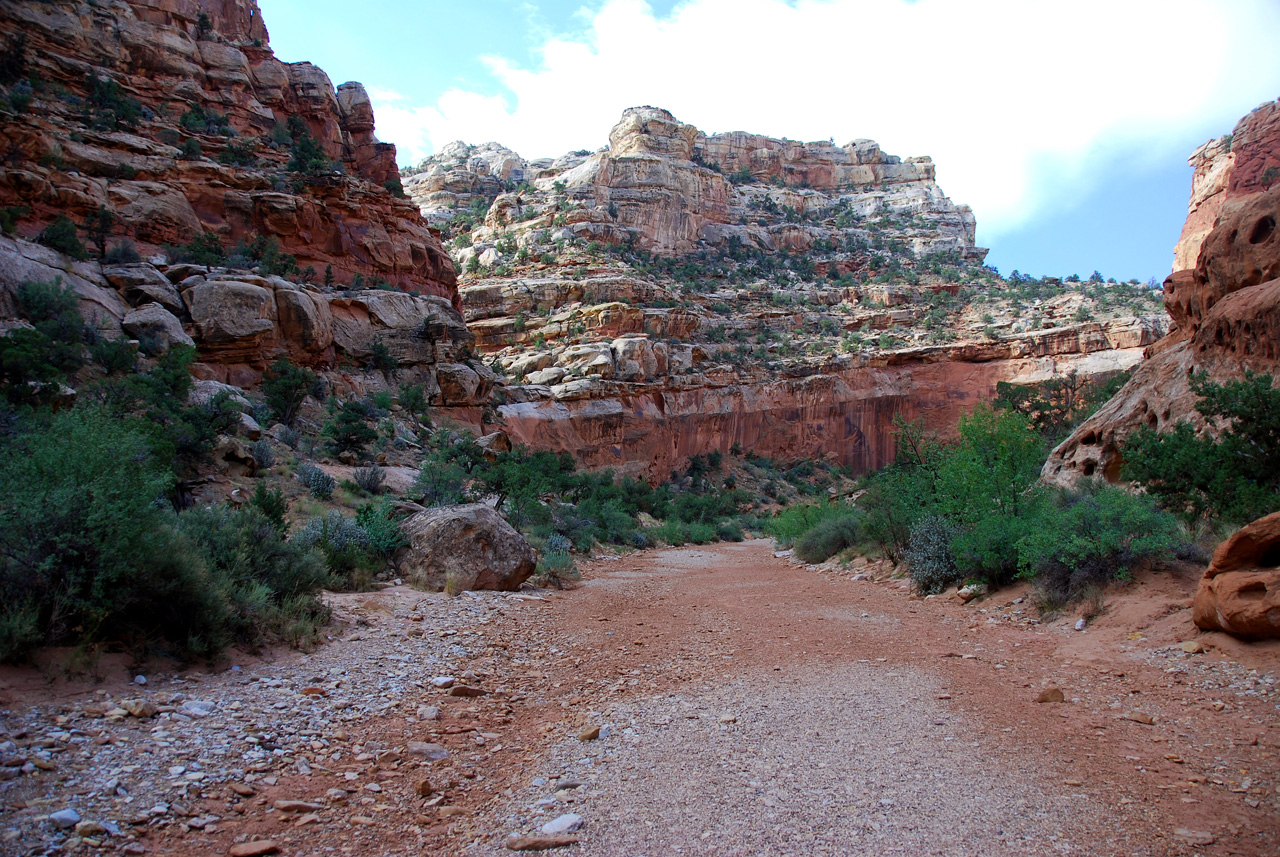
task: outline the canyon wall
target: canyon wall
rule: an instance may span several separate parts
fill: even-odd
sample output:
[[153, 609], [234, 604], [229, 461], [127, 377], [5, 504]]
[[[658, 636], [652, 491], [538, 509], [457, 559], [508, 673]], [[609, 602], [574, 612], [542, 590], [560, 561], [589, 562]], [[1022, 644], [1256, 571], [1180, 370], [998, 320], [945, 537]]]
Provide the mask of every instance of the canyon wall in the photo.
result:
[[1225, 173], [1214, 180], [1219, 189], [1215, 200], [1204, 196], [1205, 178], [1198, 168], [1192, 191], [1192, 210], [1184, 236], [1195, 233], [1206, 203], [1217, 207], [1216, 221], [1199, 246], [1194, 268], [1177, 270], [1164, 283], [1164, 302], [1172, 324], [1169, 334], [1147, 350], [1144, 360], [1124, 388], [1052, 453], [1042, 473], [1047, 480], [1064, 485], [1096, 473], [1114, 481], [1121, 477], [1124, 438], [1145, 425], [1162, 432], [1185, 420], [1200, 430], [1211, 430], [1194, 406], [1198, 400], [1189, 387], [1191, 374], [1202, 372], [1218, 382], [1241, 378], [1246, 370], [1280, 378], [1280, 182], [1280, 101], [1261, 106], [1237, 124]]
[[[146, 256], [209, 232], [230, 249], [240, 242], [269, 236], [319, 278], [327, 268], [336, 284], [377, 277], [398, 288], [456, 300], [456, 273], [438, 238], [410, 201], [400, 198], [394, 146], [376, 141], [372, 107], [363, 86], [352, 81], [335, 88], [323, 71], [309, 63], [283, 63], [275, 58], [255, 0], [143, 0], [102, 4], [51, 0], [0, 4], [0, 45], [18, 58], [20, 80], [10, 81], [9, 93], [28, 91], [28, 104], [12, 96], [0, 133], [7, 168], [0, 172], [0, 206], [19, 211], [17, 235], [32, 238], [60, 214], [79, 224], [103, 208], [113, 216], [112, 237], [132, 239]], [[315, 141], [321, 154], [309, 170], [290, 169], [299, 129]]]

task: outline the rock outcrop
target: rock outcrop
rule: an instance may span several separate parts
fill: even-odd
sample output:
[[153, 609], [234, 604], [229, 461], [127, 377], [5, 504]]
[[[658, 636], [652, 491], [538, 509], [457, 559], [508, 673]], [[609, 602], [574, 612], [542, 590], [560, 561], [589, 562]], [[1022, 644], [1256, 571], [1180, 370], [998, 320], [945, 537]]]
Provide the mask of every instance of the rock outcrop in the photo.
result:
[[396, 562], [401, 574], [414, 585], [437, 591], [490, 590], [515, 591], [535, 570], [536, 556], [529, 543], [488, 504], [479, 503], [459, 506], [439, 507], [416, 513], [400, 524], [409, 544], [397, 551]]
[[1123, 439], [1145, 425], [1160, 432], [1186, 420], [1200, 431], [1208, 428], [1195, 407], [1197, 400], [1189, 385], [1192, 373], [1203, 372], [1216, 382], [1241, 378], [1245, 370], [1280, 378], [1280, 200], [1280, 185], [1224, 209], [1213, 231], [1205, 239], [1194, 271], [1177, 271], [1165, 282], [1165, 303], [1173, 324], [1170, 334], [1148, 350], [1146, 358], [1123, 389], [1052, 452], [1042, 472], [1046, 480], [1067, 485], [1079, 477], [1100, 474], [1113, 481], [1121, 477]]
[[1222, 631], [1247, 640], [1280, 639], [1280, 513], [1274, 513], [1258, 520], [1239, 530], [1219, 547], [1201, 581], [1193, 603], [1193, 622], [1203, 630]]
[[986, 252], [975, 246], [973, 214], [941, 193], [929, 158], [898, 159], [869, 141], [801, 143], [742, 133], [707, 136], [663, 110], [645, 106], [625, 111], [604, 148], [531, 163], [496, 143], [475, 147], [455, 143], [405, 175], [405, 186], [426, 215], [445, 229], [460, 268], [463, 311], [479, 350], [507, 380], [497, 391], [498, 412], [513, 441], [573, 453], [589, 466], [611, 466], [648, 479], [664, 479], [695, 453], [737, 448], [780, 459], [822, 456], [864, 471], [893, 459], [893, 415], [920, 416], [945, 433], [963, 410], [992, 397], [997, 382], [1037, 382], [1071, 370], [1090, 378], [1126, 370], [1164, 331], [1163, 319], [1144, 316], [1156, 293], [1138, 284], [1003, 280], [980, 264]]
[[[229, 250], [257, 239], [272, 238], [318, 281], [327, 268], [334, 283], [381, 279], [401, 290], [436, 295], [456, 303], [456, 274], [438, 236], [400, 193], [394, 146], [376, 141], [370, 98], [358, 82], [335, 88], [323, 71], [309, 63], [283, 63], [273, 56], [256, 0], [138, 0], [88, 6], [72, 0], [42, 2], [0, 4], [0, 46], [18, 55], [21, 76], [3, 92], [10, 108], [0, 129], [6, 164], [0, 175], [0, 207], [19, 212], [17, 234], [31, 238], [60, 214], [79, 224], [103, 208], [113, 217], [111, 240], [132, 239], [146, 256], [210, 232]], [[300, 141], [314, 140], [319, 152], [305, 169], [293, 161]]]
[[1195, 268], [1204, 241], [1223, 212], [1280, 183], [1280, 101], [1265, 103], [1240, 120], [1233, 132], [1205, 143], [1193, 152], [1188, 162], [1194, 171], [1188, 214], [1175, 250], [1174, 273]]

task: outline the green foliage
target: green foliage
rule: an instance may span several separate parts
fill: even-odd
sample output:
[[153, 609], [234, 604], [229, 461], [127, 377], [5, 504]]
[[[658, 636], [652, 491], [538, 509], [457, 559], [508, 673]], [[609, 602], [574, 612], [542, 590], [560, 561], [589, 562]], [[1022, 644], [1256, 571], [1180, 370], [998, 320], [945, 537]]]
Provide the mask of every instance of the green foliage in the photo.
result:
[[12, 235], [16, 233], [18, 221], [30, 214], [30, 209], [24, 205], [8, 206], [0, 208], [0, 232], [6, 235]]
[[356, 521], [335, 510], [323, 516], [312, 518], [293, 539], [303, 547], [318, 549], [325, 556], [331, 576], [331, 582], [341, 588], [367, 588], [368, 573], [380, 564], [373, 552], [368, 534]]
[[87, 216], [86, 221], [83, 227], [91, 243], [97, 247], [97, 255], [100, 260], [104, 258], [106, 251], [106, 243], [116, 219], [114, 214], [104, 206], [100, 206], [96, 211]]
[[122, 338], [114, 339], [101, 338], [94, 342], [90, 349], [91, 358], [109, 374], [132, 373], [137, 365], [138, 348], [127, 340]]
[[1065, 375], [1038, 384], [1014, 385], [1007, 382], [997, 382], [994, 405], [997, 409], [1013, 411], [1023, 416], [1052, 443], [1061, 439], [1119, 391], [1130, 376], [1131, 372], [1118, 373], [1102, 381], [1089, 382], [1072, 371]]
[[375, 464], [368, 467], [356, 469], [353, 473], [353, 480], [363, 490], [373, 495], [380, 494], [384, 486], [386, 477], [384, 469]]
[[280, 534], [287, 534], [288, 527], [285, 517], [287, 510], [287, 502], [280, 488], [269, 489], [264, 482], [258, 482], [250, 502]]
[[796, 540], [794, 550], [796, 557], [804, 562], [813, 564], [822, 562], [840, 552], [857, 544], [860, 538], [860, 526], [863, 515], [858, 511], [840, 517], [827, 519], [819, 523]]
[[919, 519], [912, 525], [908, 544], [901, 554], [910, 567], [912, 580], [919, 592], [928, 594], [941, 592], [947, 585], [962, 579], [957, 569], [951, 545], [956, 536], [956, 527], [945, 517], [935, 514], [928, 514]]
[[88, 256], [83, 244], [79, 241], [75, 224], [65, 215], [59, 215], [56, 219], [46, 226], [36, 238], [40, 243], [77, 260], [86, 260]]
[[286, 276], [298, 273], [298, 263], [296, 257], [282, 252], [278, 239], [274, 236], [256, 235], [246, 241], [240, 241], [232, 254], [232, 258], [243, 263], [248, 267], [254, 267], [264, 276]]
[[385, 376], [389, 376], [398, 369], [399, 363], [381, 337], [374, 337], [370, 347], [371, 348], [369, 362], [370, 367], [379, 371]]
[[1077, 492], [1066, 492], [1045, 504], [1034, 525], [1026, 528], [1017, 542], [1018, 561], [1022, 576], [1034, 578], [1047, 603], [1058, 605], [1077, 599], [1089, 590], [1126, 576], [1141, 562], [1167, 557], [1181, 542], [1179, 525], [1173, 516], [1160, 510], [1151, 496], [1131, 494], [1118, 487], [1094, 483]]
[[97, 130], [110, 131], [135, 127], [143, 114], [143, 109], [140, 101], [127, 95], [115, 80], [100, 78], [91, 73], [86, 75], [85, 84], [86, 95], [83, 104], [85, 121]]
[[356, 522], [364, 531], [367, 537], [370, 550], [383, 557], [390, 557], [396, 550], [408, 542], [399, 527], [399, 522], [394, 513], [394, 508], [389, 498], [384, 498], [378, 501], [362, 504], [356, 511]]
[[286, 358], [282, 357], [275, 360], [263, 375], [261, 389], [267, 404], [281, 422], [290, 427], [294, 423], [307, 396], [311, 395], [318, 399], [323, 398], [323, 390], [319, 376], [310, 370], [293, 364]]
[[223, 114], [205, 110], [202, 105], [197, 104], [192, 106], [181, 115], [179, 122], [180, 127], [189, 133], [228, 136], [232, 134], [228, 117]]
[[291, 116], [288, 121], [288, 129], [292, 138], [291, 157], [286, 167], [288, 171], [311, 175], [317, 175], [331, 172], [333, 168], [330, 159], [299, 117]]
[[241, 141], [232, 140], [224, 146], [217, 159], [222, 164], [246, 167], [257, 166], [257, 143], [251, 140]]
[[201, 142], [197, 139], [193, 137], [185, 140], [179, 151], [178, 159], [182, 160], [193, 161], [201, 160], [203, 157], [203, 150]]
[[1130, 436], [1123, 448], [1124, 477], [1144, 484], [1161, 506], [1192, 522], [1203, 519], [1241, 525], [1280, 508], [1280, 392], [1273, 387], [1271, 376], [1246, 372], [1244, 379], [1217, 385], [1205, 373], [1191, 376], [1191, 390], [1200, 398], [1195, 409], [1218, 429], [1218, 437], [1199, 436], [1187, 422], [1179, 423], [1170, 432], [1158, 433], [1146, 427]]
[[28, 282], [19, 285], [16, 294], [19, 310], [35, 329], [19, 328], [0, 338], [0, 386], [6, 399], [13, 405], [39, 405], [53, 401], [59, 394], [62, 382], [83, 363], [83, 320], [78, 312], [76, 294], [56, 281], [52, 283]]
[[141, 257], [133, 243], [127, 240], [121, 240], [107, 249], [102, 260], [104, 264], [113, 265], [133, 264], [141, 261]]
[[404, 190], [400, 177], [395, 175], [383, 182], [383, 187], [395, 197], [401, 199], [408, 199], [407, 195]]
[[367, 423], [369, 416], [368, 408], [360, 401], [348, 400], [340, 405], [332, 418], [325, 423], [322, 432], [328, 439], [330, 449], [337, 455], [347, 451], [361, 458], [365, 455], [367, 446], [377, 440], [377, 431]]
[[311, 495], [318, 499], [327, 499], [331, 497], [336, 485], [334, 478], [315, 465], [308, 462], [305, 462], [298, 467], [296, 474], [299, 481], [308, 488]]
[[170, 249], [169, 256], [172, 262], [179, 263], [186, 263], [211, 267], [222, 266], [227, 263], [227, 256], [224, 246], [215, 232], [202, 232], [195, 236], [191, 241], [184, 245]]

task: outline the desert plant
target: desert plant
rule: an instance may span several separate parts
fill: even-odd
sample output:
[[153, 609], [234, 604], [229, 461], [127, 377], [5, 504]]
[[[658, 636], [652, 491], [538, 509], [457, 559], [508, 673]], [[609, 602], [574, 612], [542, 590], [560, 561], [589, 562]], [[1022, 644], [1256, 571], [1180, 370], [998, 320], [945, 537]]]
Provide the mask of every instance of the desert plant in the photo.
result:
[[360, 457], [365, 455], [367, 446], [377, 440], [377, 431], [367, 423], [368, 409], [362, 402], [350, 400], [341, 404], [332, 418], [325, 423], [322, 432], [328, 439], [329, 447], [334, 454], [350, 453]]
[[65, 215], [59, 215], [56, 219], [47, 225], [39, 234], [37, 239], [40, 243], [77, 260], [84, 260], [88, 258], [85, 248], [78, 238], [75, 224]]
[[393, 507], [388, 497], [381, 500], [362, 504], [356, 511], [356, 522], [364, 530], [369, 542], [370, 549], [383, 557], [389, 557], [400, 547], [406, 543], [406, 539], [399, 527], [399, 520], [395, 517]]
[[807, 563], [819, 563], [858, 543], [862, 513], [855, 512], [841, 517], [824, 520], [796, 540], [794, 550], [796, 557]]
[[278, 488], [268, 489], [265, 482], [259, 482], [256, 486], [250, 501], [280, 533], [286, 533], [288, 528], [285, 518], [287, 503], [282, 490]]
[[386, 477], [384, 469], [375, 464], [368, 467], [356, 469], [353, 473], [353, 478], [356, 484], [363, 490], [374, 495], [378, 495], [384, 486]]
[[319, 386], [319, 377], [312, 371], [292, 364], [288, 359], [282, 357], [273, 362], [263, 376], [262, 391], [266, 401], [281, 422], [288, 426], [293, 424], [308, 394], [322, 399], [323, 391]]
[[920, 592], [928, 594], [940, 592], [947, 586], [960, 579], [952, 551], [951, 543], [956, 534], [956, 527], [946, 518], [932, 513], [920, 519], [912, 526], [908, 544], [902, 555], [909, 567], [913, 583]]
[[312, 496], [318, 499], [327, 499], [331, 497], [336, 486], [334, 478], [310, 462], [304, 462], [297, 469], [296, 476], [301, 483], [306, 486]]
[[368, 534], [356, 521], [336, 511], [331, 511], [324, 515], [313, 518], [292, 539], [301, 545], [321, 551], [326, 558], [334, 583], [343, 588], [367, 588], [369, 581], [359, 572], [369, 572], [371, 565], [371, 544]]
[[261, 472], [268, 470], [275, 464], [275, 455], [270, 443], [265, 438], [261, 438], [253, 443], [250, 448], [251, 453]]

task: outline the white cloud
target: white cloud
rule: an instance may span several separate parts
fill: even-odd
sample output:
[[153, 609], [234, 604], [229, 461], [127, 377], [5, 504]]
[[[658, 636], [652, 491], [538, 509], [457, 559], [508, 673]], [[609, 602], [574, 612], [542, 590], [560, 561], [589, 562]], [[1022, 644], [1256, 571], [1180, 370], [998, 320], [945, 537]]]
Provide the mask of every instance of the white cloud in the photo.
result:
[[625, 107], [651, 103], [708, 132], [743, 130], [796, 139], [876, 139], [887, 152], [905, 156], [929, 153], [938, 165], [939, 182], [953, 199], [974, 205], [985, 238], [1013, 228], [1044, 210], [1082, 196], [1109, 163], [1139, 169], [1187, 155], [1189, 135], [1227, 132], [1245, 109], [1280, 94], [1280, 55], [1271, 44], [1280, 27], [1280, 6], [1268, 0], [894, 0], [691, 0], [659, 20], [644, 0], [606, 0], [576, 36], [545, 39], [537, 67], [523, 67], [496, 56], [485, 60], [507, 97], [450, 89], [433, 105], [414, 106], [394, 92], [373, 92], [380, 138], [397, 143], [407, 163], [457, 138], [475, 143], [497, 140], [529, 157], [554, 156], [572, 149], [600, 147]]

